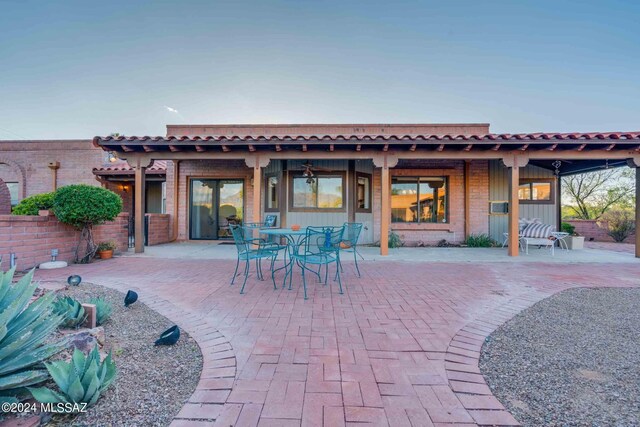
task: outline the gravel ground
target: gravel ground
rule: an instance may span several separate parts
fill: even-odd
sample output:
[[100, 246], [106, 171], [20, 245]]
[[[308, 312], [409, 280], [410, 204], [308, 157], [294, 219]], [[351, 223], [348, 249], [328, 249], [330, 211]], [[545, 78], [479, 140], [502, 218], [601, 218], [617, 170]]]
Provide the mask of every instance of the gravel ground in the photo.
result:
[[603, 288], [568, 290], [538, 303], [521, 313], [494, 332], [483, 345], [480, 368], [494, 394], [524, 426], [640, 426], [640, 289], [622, 289]]
[[202, 366], [202, 357], [198, 344], [182, 330], [180, 339], [176, 345], [154, 347], [153, 343], [163, 331], [174, 324], [139, 301], [127, 308], [123, 305], [124, 295], [118, 291], [84, 282], [78, 287], [72, 287], [60, 292], [71, 296], [83, 302], [88, 302], [90, 297], [101, 296], [113, 304], [112, 316], [104, 325], [106, 340], [105, 351], [111, 350], [118, 370], [116, 381], [106, 390], [97, 403], [86, 412], [75, 417], [54, 416], [48, 425], [135, 426], [167, 426], [179, 411], [185, 401], [191, 396], [198, 382]]

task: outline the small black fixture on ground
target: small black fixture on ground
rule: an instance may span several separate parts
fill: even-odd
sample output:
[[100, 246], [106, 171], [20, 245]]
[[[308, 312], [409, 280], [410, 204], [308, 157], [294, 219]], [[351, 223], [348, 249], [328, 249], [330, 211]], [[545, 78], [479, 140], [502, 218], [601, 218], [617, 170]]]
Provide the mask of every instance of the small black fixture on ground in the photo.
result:
[[136, 302], [138, 298], [138, 294], [135, 291], [129, 290], [126, 295], [124, 301], [125, 307], [127, 307], [132, 304]]
[[158, 340], [156, 340], [154, 345], [158, 346], [159, 345], [173, 345], [179, 340], [180, 336], [180, 330], [177, 325], [175, 325], [163, 332]]
[[69, 285], [74, 286], [78, 286], [82, 281], [82, 280], [81, 276], [77, 275], [72, 275], [68, 277], [67, 282]]

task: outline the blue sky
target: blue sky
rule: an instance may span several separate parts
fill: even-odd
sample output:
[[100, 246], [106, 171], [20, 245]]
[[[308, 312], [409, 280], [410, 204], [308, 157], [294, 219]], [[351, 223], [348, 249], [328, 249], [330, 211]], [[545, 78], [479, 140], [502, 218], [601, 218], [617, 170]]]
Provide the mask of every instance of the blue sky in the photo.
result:
[[640, 1], [376, 1], [325, 1], [321, 0], [273, 1], [12, 1], [0, 0], [0, 139], [33, 138], [85, 138], [117, 132], [129, 135], [163, 135], [167, 123], [213, 123], [490, 122], [492, 132], [640, 130]]

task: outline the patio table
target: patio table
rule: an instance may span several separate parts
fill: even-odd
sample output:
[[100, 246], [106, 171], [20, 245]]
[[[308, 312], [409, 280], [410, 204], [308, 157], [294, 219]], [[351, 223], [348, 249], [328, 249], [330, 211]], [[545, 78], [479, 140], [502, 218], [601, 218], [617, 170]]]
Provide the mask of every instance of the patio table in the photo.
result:
[[[286, 287], [287, 276], [289, 279], [289, 290], [292, 286], [293, 254], [298, 254], [300, 246], [302, 244], [307, 233], [305, 228], [301, 228], [298, 230], [294, 230], [290, 228], [260, 228], [259, 233], [271, 236], [284, 237], [287, 241], [287, 249], [285, 253], [285, 261], [284, 266], [274, 270], [274, 272], [284, 269], [285, 271], [285, 275], [283, 283], [283, 287]], [[316, 273], [319, 279], [319, 273]], [[288, 261], [286, 259], [289, 254]]]

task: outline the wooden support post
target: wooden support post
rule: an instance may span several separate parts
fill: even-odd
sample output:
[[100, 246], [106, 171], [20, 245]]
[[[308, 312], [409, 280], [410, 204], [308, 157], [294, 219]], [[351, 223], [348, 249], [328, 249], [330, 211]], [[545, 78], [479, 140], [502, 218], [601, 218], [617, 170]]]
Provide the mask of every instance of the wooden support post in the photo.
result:
[[519, 199], [518, 195], [519, 185], [519, 167], [516, 160], [513, 165], [509, 168], [510, 174], [509, 198], [508, 227], [509, 238], [508, 245], [508, 256], [519, 256]]
[[146, 167], [141, 166], [139, 161], [135, 168], [135, 253], [144, 253], [144, 220], [146, 208], [145, 203], [146, 199], [145, 194], [146, 194], [145, 187], [145, 173]]
[[381, 200], [380, 237], [380, 254], [384, 256], [388, 256], [388, 241], [390, 217], [390, 209], [391, 205], [390, 194], [390, 189], [391, 185], [389, 168], [386, 157], [385, 157], [381, 172]]
[[635, 256], [640, 259], [640, 229], [637, 227], [640, 223], [640, 209], [638, 205], [638, 201], [640, 196], [640, 168], [636, 166], [635, 170], [636, 174], [636, 187], [635, 192], [636, 198], [635, 205], [635, 220], [636, 224], [635, 243]]
[[253, 167], [253, 223], [261, 223], [261, 189], [262, 185], [261, 183], [262, 171], [259, 159], [256, 159], [255, 163]]
[[559, 174], [556, 178], [557, 182], [556, 195], [557, 219], [557, 224], [556, 231], [563, 231], [562, 228], [562, 179]]

